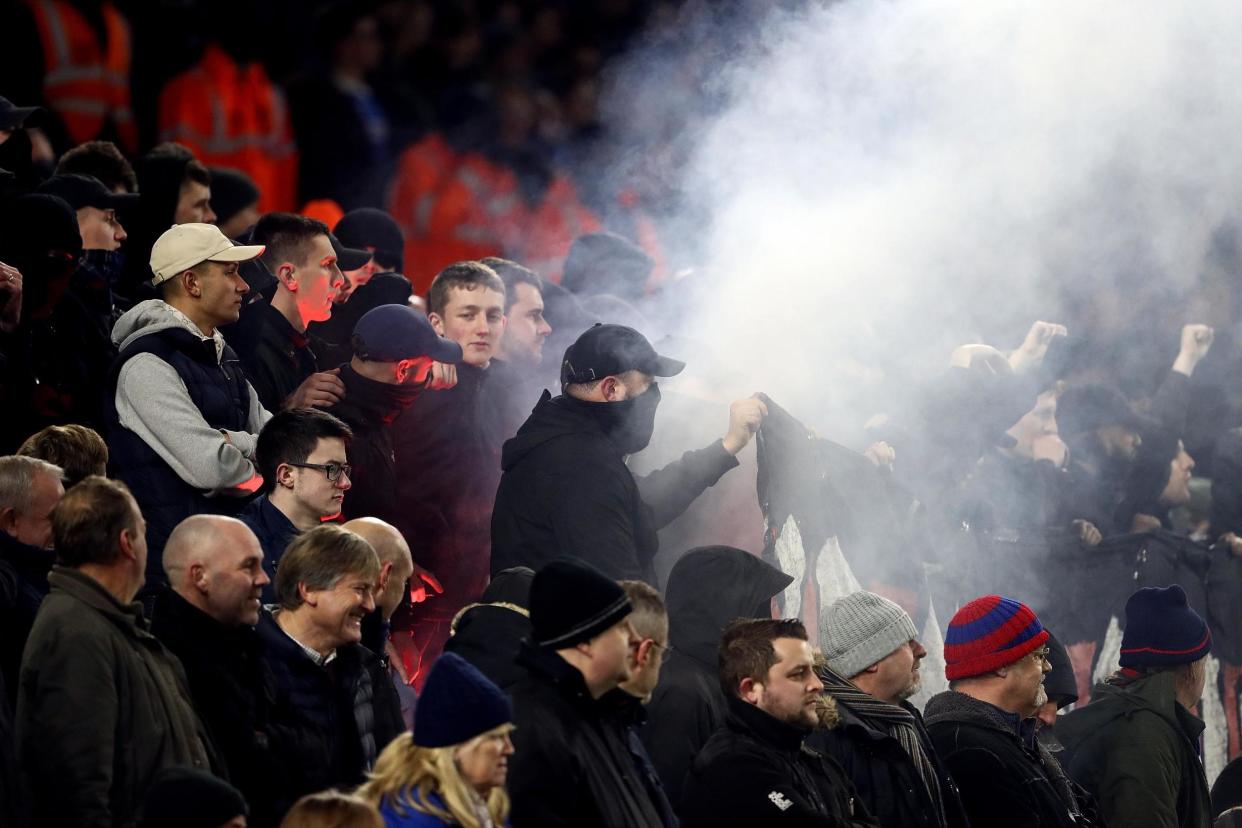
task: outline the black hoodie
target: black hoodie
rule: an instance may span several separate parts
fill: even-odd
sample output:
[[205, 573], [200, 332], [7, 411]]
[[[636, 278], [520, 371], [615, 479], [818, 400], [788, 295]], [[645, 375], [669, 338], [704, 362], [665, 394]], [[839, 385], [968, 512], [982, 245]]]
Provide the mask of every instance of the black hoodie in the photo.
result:
[[505, 442], [501, 460], [503, 472], [492, 516], [492, 574], [517, 565], [536, 569], [559, 557], [570, 557], [589, 562], [610, 578], [655, 581], [652, 561], [658, 549], [657, 531], [684, 511], [695, 498], [738, 463], [719, 440], [705, 448], [685, 453], [680, 459], [643, 479], [641, 496], [638, 482], [626, 466], [624, 453], [611, 438], [591, 406], [603, 405], [545, 393], [515, 437]]
[[727, 703], [718, 679], [717, 652], [722, 630], [735, 618], [769, 617], [771, 599], [790, 584], [793, 578], [744, 550], [716, 545], [688, 551], [670, 572], [666, 595], [672, 653], [647, 708], [648, 721], [641, 735], [673, 805], [677, 806], [685, 777], [696, 754], [724, 721]]

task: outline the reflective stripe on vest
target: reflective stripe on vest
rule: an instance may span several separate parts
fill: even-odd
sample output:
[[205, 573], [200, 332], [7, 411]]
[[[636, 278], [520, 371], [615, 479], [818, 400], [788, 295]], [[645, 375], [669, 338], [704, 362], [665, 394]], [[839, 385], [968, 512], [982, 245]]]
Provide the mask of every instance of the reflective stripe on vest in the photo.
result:
[[45, 53], [44, 95], [49, 107], [59, 115], [71, 139], [77, 142], [91, 140], [99, 135], [106, 121], [111, 120], [124, 143], [131, 151], [136, 148], [136, 133], [131, 112], [129, 90], [130, 46], [128, 24], [110, 3], [101, 6], [105, 26], [106, 44], [101, 48], [94, 32], [76, 9], [61, 0], [28, 0]]

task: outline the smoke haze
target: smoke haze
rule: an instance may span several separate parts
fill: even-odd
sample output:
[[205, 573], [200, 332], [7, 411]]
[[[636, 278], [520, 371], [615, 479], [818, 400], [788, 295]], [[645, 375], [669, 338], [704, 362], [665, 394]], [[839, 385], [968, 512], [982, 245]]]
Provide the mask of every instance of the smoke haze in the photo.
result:
[[[689, 205], [677, 243], [694, 245], [713, 287], [683, 317], [684, 332], [706, 343], [732, 375], [764, 390], [814, 426], [834, 425], [853, 401], [884, 378], [925, 377], [942, 367], [952, 346], [972, 340], [1013, 348], [1035, 318], [1056, 319], [1087, 335], [1133, 317], [1132, 287], [1160, 285], [1166, 305], [1209, 271], [1214, 237], [1233, 220], [1242, 186], [1242, 157], [1232, 147], [1242, 128], [1242, 102], [1233, 80], [1242, 75], [1242, 9], [1231, 3], [1075, 2], [847, 2], [778, 9], [740, 31], [711, 30], [713, 59], [734, 43], [738, 49], [710, 72], [700, 98], [715, 103], [709, 116], [685, 119], [686, 161], [680, 185]], [[636, 104], [632, 122], [645, 122], [664, 91], [680, 107], [691, 97], [676, 91], [675, 62], [644, 57], [631, 64], [615, 94]], [[1175, 344], [1176, 310], [1158, 333]], [[871, 412], [859, 408], [848, 415], [855, 428]], [[1118, 291], [1112, 302], [1094, 297], [1106, 285]]]

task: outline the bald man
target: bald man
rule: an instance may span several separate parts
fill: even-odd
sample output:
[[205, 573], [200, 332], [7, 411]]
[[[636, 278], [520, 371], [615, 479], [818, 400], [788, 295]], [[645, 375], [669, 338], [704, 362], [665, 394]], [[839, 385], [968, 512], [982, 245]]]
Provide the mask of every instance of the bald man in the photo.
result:
[[150, 630], [183, 662], [193, 702], [226, 766], [230, 778], [251, 805], [251, 825], [276, 825], [281, 816], [275, 811], [305, 767], [332, 761], [326, 749], [290, 717], [287, 721], [273, 703], [273, 682], [265, 662], [262, 645], [254, 629], [259, 617], [261, 592], [270, 580], [263, 567], [263, 553], [258, 539], [246, 524], [233, 518], [214, 515], [193, 515], [176, 526], [166, 544], [162, 562], [172, 589], [164, 589], [155, 600]]
[[430, 574], [414, 563], [409, 546], [400, 532], [390, 524], [375, 517], [363, 517], [346, 522], [342, 527], [360, 536], [370, 544], [380, 559], [381, 567], [376, 589], [376, 610], [365, 618], [362, 627], [362, 644], [381, 658], [395, 691], [395, 699], [389, 696], [390, 708], [393, 701], [399, 703], [400, 715], [407, 728], [412, 726], [413, 708], [417, 697], [409, 683], [409, 676], [398, 654], [389, 641], [391, 617], [404, 599], [407, 582], [416, 571], [420, 573], [420, 585], [428, 579], [439, 590], [439, 585]]

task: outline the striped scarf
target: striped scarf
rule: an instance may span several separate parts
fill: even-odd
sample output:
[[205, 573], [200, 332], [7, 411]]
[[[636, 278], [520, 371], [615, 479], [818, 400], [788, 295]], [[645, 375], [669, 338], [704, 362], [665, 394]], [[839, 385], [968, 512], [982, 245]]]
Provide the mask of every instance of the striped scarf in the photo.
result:
[[826, 693], [830, 695], [843, 707], [869, 727], [887, 733], [898, 742], [911, 759], [934, 805], [940, 826], [947, 824], [939, 779], [934, 765], [921, 738], [914, 714], [899, 706], [879, 700], [861, 690], [851, 682], [823, 667], [819, 672]]

